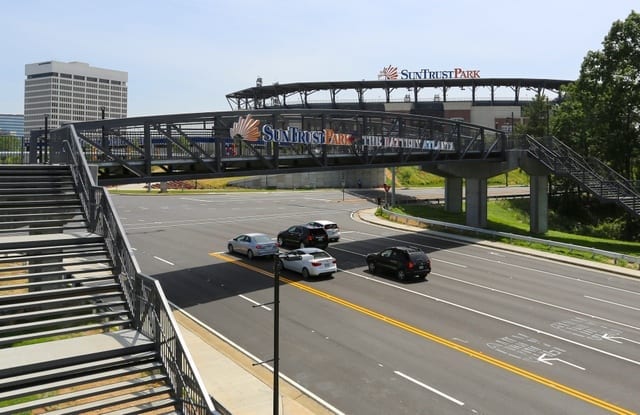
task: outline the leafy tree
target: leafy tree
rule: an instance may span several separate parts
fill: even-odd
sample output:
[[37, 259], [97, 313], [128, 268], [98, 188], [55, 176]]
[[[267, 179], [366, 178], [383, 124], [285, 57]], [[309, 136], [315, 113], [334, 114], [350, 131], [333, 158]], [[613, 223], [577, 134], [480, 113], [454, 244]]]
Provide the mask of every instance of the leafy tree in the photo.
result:
[[551, 107], [547, 96], [538, 93], [531, 102], [527, 106], [523, 108], [523, 114], [526, 120], [525, 123], [516, 127], [516, 132], [519, 134], [524, 134], [536, 137], [541, 137], [549, 135], [549, 119]]
[[625, 21], [615, 21], [603, 42], [603, 49], [598, 51], [589, 51], [583, 61], [578, 80], [563, 90], [565, 98], [555, 113], [551, 125], [554, 134], [585, 156], [595, 155], [626, 177], [634, 179], [640, 176], [640, 15], [633, 10]]

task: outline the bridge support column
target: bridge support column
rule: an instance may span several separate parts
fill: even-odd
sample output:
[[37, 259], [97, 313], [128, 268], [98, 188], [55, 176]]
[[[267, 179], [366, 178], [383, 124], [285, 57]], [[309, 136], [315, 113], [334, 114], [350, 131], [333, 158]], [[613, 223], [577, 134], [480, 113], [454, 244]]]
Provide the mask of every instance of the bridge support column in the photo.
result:
[[468, 226], [484, 228], [487, 224], [487, 178], [466, 178], [466, 225]]
[[547, 174], [542, 176], [530, 176], [530, 232], [540, 234], [545, 233], [548, 229], [548, 178]]
[[459, 213], [462, 212], [463, 188], [463, 183], [462, 178], [456, 177], [446, 177], [445, 180], [444, 196], [445, 198], [445, 210], [449, 212]]

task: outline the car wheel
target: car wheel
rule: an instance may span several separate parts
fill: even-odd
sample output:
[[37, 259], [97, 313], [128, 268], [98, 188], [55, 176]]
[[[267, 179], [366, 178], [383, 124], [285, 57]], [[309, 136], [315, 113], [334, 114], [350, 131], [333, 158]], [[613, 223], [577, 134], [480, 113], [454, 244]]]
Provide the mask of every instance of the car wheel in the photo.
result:
[[400, 269], [398, 269], [396, 274], [398, 279], [402, 281], [404, 281], [406, 279], [406, 275], [404, 270]]
[[254, 254], [252, 250], [248, 250], [247, 252], [247, 256], [249, 260], [252, 260], [254, 258]]
[[373, 262], [369, 262], [368, 265], [368, 269], [371, 274], [375, 274], [376, 272], [376, 264]]
[[232, 244], [228, 244], [228, 253], [234, 253], [234, 249]]
[[304, 279], [308, 279], [310, 277], [309, 272], [307, 268], [303, 268], [301, 274], [302, 272], [302, 276]]

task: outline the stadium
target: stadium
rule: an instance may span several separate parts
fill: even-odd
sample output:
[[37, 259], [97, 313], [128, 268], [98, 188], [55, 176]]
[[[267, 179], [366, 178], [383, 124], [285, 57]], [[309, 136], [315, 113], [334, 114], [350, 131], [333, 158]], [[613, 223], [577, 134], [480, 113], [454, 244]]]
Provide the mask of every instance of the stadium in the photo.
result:
[[[430, 116], [468, 123], [502, 131], [510, 135], [518, 124], [524, 123], [523, 110], [535, 96], [543, 95], [552, 103], [562, 99], [561, 87], [574, 81], [568, 80], [528, 78], [483, 78], [481, 70], [473, 68], [454, 68], [442, 70], [400, 68], [389, 64], [377, 73], [377, 79], [352, 81], [301, 82], [265, 85], [261, 77], [257, 78], [255, 86], [227, 94], [226, 97], [232, 110], [297, 109], [335, 109], [384, 112]], [[339, 186], [355, 187], [357, 181], [368, 187], [379, 186], [384, 180], [383, 169], [371, 169], [371, 171], [360, 171], [356, 174], [309, 173], [305, 180], [310, 187]], [[275, 178], [270, 178], [269, 183], [278, 187], [289, 188], [301, 187], [301, 183], [296, 184], [294, 176], [280, 175]], [[265, 178], [235, 182], [235, 184], [249, 187], [264, 186]]]

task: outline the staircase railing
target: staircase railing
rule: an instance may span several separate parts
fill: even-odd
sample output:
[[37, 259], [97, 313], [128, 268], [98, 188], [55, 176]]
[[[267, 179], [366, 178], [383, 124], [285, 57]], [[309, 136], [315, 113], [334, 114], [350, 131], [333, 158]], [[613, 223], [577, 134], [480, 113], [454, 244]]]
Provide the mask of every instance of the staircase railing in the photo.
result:
[[70, 165], [82, 203], [87, 213], [91, 231], [104, 237], [131, 311], [135, 328], [144, 335], [154, 340], [158, 354], [171, 381], [175, 398], [181, 402], [181, 411], [185, 414], [218, 414], [182, 338], [168, 302], [158, 281], [142, 273], [134, 256], [109, 194], [102, 187], [96, 186], [73, 126], [71, 125], [51, 133], [51, 164], [62, 163]]
[[541, 141], [527, 135], [528, 153], [556, 174], [570, 177], [588, 191], [601, 199], [615, 202], [631, 213], [640, 216], [640, 195], [634, 188], [631, 182], [595, 158], [586, 159], [555, 137], [544, 137]]

